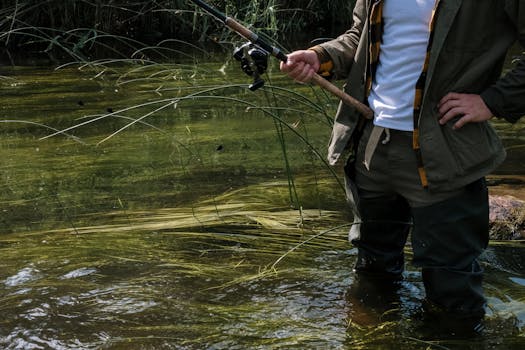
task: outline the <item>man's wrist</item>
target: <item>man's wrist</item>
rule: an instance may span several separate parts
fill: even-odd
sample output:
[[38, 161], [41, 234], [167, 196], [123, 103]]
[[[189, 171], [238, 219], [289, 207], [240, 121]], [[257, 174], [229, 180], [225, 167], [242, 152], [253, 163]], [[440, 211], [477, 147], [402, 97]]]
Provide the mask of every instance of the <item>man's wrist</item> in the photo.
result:
[[319, 60], [320, 65], [318, 71], [319, 74], [324, 77], [328, 79], [332, 77], [333, 63], [332, 59], [331, 58], [324, 48], [318, 45], [311, 47], [308, 50], [314, 51], [316, 53]]

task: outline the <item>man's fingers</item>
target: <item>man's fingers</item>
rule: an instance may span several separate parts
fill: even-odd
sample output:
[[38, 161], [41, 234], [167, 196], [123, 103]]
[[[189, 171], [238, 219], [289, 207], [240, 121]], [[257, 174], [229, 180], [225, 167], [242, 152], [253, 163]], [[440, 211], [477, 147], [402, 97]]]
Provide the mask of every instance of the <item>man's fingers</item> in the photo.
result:
[[449, 93], [443, 97], [440, 101], [438, 105], [438, 107], [440, 107], [448, 102], [455, 100], [457, 100], [461, 98], [461, 94], [451, 92], [453, 93]]
[[456, 117], [462, 115], [466, 114], [465, 113], [464, 109], [458, 106], [459, 107], [455, 107], [451, 108], [444, 112], [444, 114], [440, 114], [441, 116], [439, 120], [440, 125], [444, 125]]
[[295, 80], [298, 81], [302, 81], [304, 78], [306, 74], [307, 68], [308, 70], [307, 64], [306, 64], [303, 62], [299, 62], [296, 66], [291, 72], [290, 76]]
[[449, 93], [441, 99], [438, 104], [439, 118], [439, 124], [444, 125], [456, 118], [457, 120], [454, 122], [453, 129], [458, 129], [464, 126], [465, 124], [475, 122], [483, 122], [492, 118], [492, 113], [479, 95], [471, 94]]
[[[465, 99], [466, 95], [458, 93], [451, 92], [444, 96], [440, 101], [438, 105], [439, 115], [439, 124], [444, 125], [453, 119], [459, 116], [460, 120], [469, 113], [467, 101]], [[465, 124], [465, 122], [459, 122], [459, 121], [454, 124], [455, 129], [457, 124], [459, 128]]]
[[297, 62], [289, 60], [286, 62], [281, 62], [280, 68], [282, 72], [286, 73], [289, 77], [298, 82], [308, 82], [312, 77], [315, 72], [311, 66], [311, 65], [302, 61], [297, 61]]
[[289, 73], [290, 72], [294, 69], [296, 68], [296, 63], [295, 61], [288, 58], [289, 59], [285, 62], [281, 61], [280, 64], [280, 70], [285, 73]]
[[472, 120], [472, 119], [471, 115], [465, 114], [465, 111], [461, 108], [452, 108], [452, 109], [448, 111], [445, 115], [442, 116], [439, 120], [440, 125], [444, 125], [451, 121], [452, 120], [459, 117], [452, 127], [455, 130], [459, 129]]
[[439, 113], [440, 119], [439, 117], [439, 122], [442, 126], [457, 116], [465, 113], [461, 100], [457, 98], [457, 94], [449, 93], [441, 100], [438, 106]]
[[453, 125], [453, 129], [455, 130], [459, 129], [468, 122], [468, 120], [466, 116], [465, 116], [461, 118]]
[[318, 70], [319, 62], [317, 55], [314, 51], [308, 50], [298, 50], [289, 54], [287, 62], [281, 62], [280, 67], [281, 71], [287, 74], [289, 77], [298, 82], [304, 83], [309, 82], [317, 71]]
[[300, 62], [296, 64], [296, 66], [288, 74], [291, 78], [298, 82], [305, 83], [309, 81], [312, 77], [315, 72], [314, 72], [312, 68], [309, 64], [302, 62]]
[[460, 101], [458, 100], [447, 100], [449, 101], [445, 101], [443, 104], [439, 105], [439, 112], [441, 116], [443, 116], [451, 110], [460, 106]]
[[473, 117], [470, 115], [465, 115], [462, 117], [453, 125], [453, 129], [455, 130], [459, 129], [465, 125], [466, 124], [474, 121]]

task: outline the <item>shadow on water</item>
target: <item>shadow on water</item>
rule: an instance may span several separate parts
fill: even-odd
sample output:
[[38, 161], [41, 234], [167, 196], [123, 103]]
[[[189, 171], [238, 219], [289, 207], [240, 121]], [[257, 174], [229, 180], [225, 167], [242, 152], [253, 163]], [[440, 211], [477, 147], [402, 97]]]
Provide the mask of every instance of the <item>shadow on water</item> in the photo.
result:
[[[252, 94], [227, 65], [224, 76], [211, 66], [179, 67], [127, 67], [125, 73], [110, 65], [95, 72], [69, 68], [53, 72], [43, 69], [15, 68], [1, 81], [4, 89], [0, 143], [2, 192], [0, 196], [0, 255], [0, 346], [9, 349], [486, 349], [522, 349], [525, 344], [525, 263], [523, 242], [493, 242], [481, 260], [487, 272], [485, 287], [489, 302], [485, 334], [472, 339], [447, 332], [445, 325], [427, 321], [420, 311], [424, 294], [419, 271], [408, 265], [404, 280], [390, 289], [360, 288], [351, 270], [357, 253], [346, 241], [349, 220], [338, 180], [313, 153], [312, 148], [325, 152], [333, 106], [329, 98], [304, 86], [294, 88], [317, 102], [306, 105], [302, 97], [279, 89], [280, 101], [270, 105], [263, 92]], [[150, 105], [130, 111], [126, 108], [204, 89], [205, 81], [207, 86], [230, 85], [205, 99], [181, 100], [99, 145], [100, 140], [152, 110]], [[513, 126], [497, 126], [510, 150], [510, 160], [501, 169], [502, 175], [523, 178], [523, 123]], [[62, 130], [87, 119], [116, 112], [111, 116], [69, 131], [70, 137], [60, 136], [39, 140], [54, 131], [42, 125]], [[265, 111], [283, 110], [278, 116], [291, 128], [281, 129]], [[288, 165], [282, 160], [285, 146]]]

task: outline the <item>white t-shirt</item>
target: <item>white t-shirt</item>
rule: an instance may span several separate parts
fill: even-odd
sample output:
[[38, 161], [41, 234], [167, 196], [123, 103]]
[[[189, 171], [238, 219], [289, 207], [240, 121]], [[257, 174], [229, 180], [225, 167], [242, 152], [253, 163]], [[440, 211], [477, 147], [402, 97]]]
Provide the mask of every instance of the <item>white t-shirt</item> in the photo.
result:
[[374, 124], [383, 127], [398, 130], [413, 131], [413, 113], [416, 83], [422, 71], [429, 39], [429, 25], [436, 0], [383, 0], [383, 23], [384, 27], [380, 49], [379, 61], [368, 101], [375, 114]]

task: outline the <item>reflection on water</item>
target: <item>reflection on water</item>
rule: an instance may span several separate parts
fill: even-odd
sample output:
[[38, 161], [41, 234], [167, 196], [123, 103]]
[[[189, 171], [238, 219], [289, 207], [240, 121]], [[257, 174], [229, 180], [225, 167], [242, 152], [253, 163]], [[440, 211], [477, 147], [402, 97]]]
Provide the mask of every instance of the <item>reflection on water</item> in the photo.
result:
[[525, 286], [525, 279], [523, 278], [511, 277], [510, 280], [519, 285], [524, 286]]
[[[238, 84], [240, 78], [228, 71], [224, 77], [210, 66], [190, 72], [195, 77], [184, 81], [185, 72], [172, 68], [155, 72], [142, 68], [139, 73], [155, 77], [155, 84], [142, 80], [111, 67], [101, 74], [71, 69], [57, 71], [17, 68], [8, 72], [13, 79], [2, 80], [5, 102], [1, 108], [3, 122], [0, 126], [0, 182], [0, 226], [0, 346], [9, 349], [318, 349], [522, 349], [525, 342], [524, 248], [522, 243], [493, 244], [483, 257], [489, 306], [486, 335], [476, 339], [464, 340], [437, 332], [440, 324], [430, 324], [420, 314], [423, 288], [419, 271], [409, 266], [403, 282], [376, 290], [360, 285], [351, 272], [356, 252], [346, 241], [349, 222], [340, 183], [313, 151], [324, 155], [334, 105], [323, 95], [302, 85], [291, 92], [275, 90], [280, 102], [270, 102], [262, 91], [255, 94], [232, 86], [204, 99], [187, 99], [144, 120], [104, 143], [96, 144], [134, 119], [147, 114], [151, 107], [134, 108], [132, 115], [125, 108], [204, 89], [204, 84]], [[523, 176], [523, 123], [499, 128], [510, 151], [510, 161], [502, 167], [502, 173]], [[62, 129], [85, 120], [85, 116], [105, 114], [108, 108], [120, 114], [70, 131], [71, 137], [58, 136], [39, 141], [52, 131], [44, 125]], [[308, 103], [297, 91], [315, 100]], [[231, 100], [215, 99], [226, 94]], [[286, 128], [274, 120], [287, 122]]]
[[39, 272], [33, 268], [29, 267], [26, 267], [19, 271], [14, 275], [7, 278], [4, 283], [8, 287], [15, 287], [40, 278], [39, 276]]

